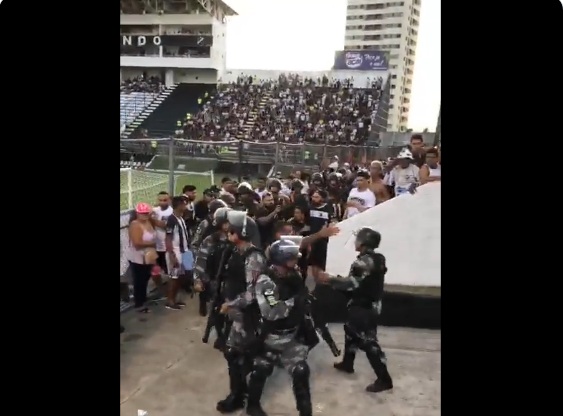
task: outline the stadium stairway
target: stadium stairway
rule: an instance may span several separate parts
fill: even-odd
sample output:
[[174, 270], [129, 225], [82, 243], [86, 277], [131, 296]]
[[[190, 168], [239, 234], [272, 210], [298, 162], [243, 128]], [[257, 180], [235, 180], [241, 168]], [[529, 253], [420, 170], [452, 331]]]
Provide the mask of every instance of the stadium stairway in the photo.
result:
[[164, 90], [146, 107], [143, 110], [125, 129], [121, 134], [121, 138], [126, 139], [136, 130], [137, 130], [142, 123], [149, 117], [151, 113], [157, 109], [172, 93], [177, 86], [177, 84], [168, 87]]
[[246, 134], [253, 128], [256, 122], [257, 116], [258, 118], [258, 113], [264, 109], [270, 99], [272, 95], [270, 91], [266, 91], [261, 97], [258, 105], [258, 109], [249, 112], [249, 117], [245, 122], [242, 128], [237, 136], [238, 139], [244, 139]]
[[185, 121], [187, 113], [196, 114], [199, 109], [197, 101], [206, 91], [212, 96], [213, 90], [212, 85], [200, 84], [193, 84], [181, 83], [176, 86], [142, 122], [131, 135], [133, 137], [142, 130], [146, 129], [151, 137], [173, 137], [177, 128], [177, 121]]

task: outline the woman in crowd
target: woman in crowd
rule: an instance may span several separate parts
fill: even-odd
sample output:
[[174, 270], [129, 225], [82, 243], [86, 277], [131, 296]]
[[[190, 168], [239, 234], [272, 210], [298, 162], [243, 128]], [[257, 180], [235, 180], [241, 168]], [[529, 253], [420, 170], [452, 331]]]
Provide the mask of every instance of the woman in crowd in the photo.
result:
[[129, 246], [126, 251], [127, 258], [130, 264], [130, 269], [133, 280], [133, 288], [135, 304], [135, 308], [142, 313], [148, 313], [150, 310], [146, 307], [148, 283], [151, 277], [151, 273], [152, 269], [155, 265], [157, 257], [156, 246], [156, 232], [151, 220], [152, 206], [145, 203], [139, 203], [136, 207], [131, 219], [129, 227]]

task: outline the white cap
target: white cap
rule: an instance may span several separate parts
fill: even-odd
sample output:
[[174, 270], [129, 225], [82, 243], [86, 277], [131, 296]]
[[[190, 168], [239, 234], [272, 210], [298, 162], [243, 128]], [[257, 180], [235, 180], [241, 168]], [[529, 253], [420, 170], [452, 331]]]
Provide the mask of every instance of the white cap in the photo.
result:
[[397, 157], [397, 159], [413, 159], [413, 156], [410, 150], [406, 148], [405, 148], [401, 150]]

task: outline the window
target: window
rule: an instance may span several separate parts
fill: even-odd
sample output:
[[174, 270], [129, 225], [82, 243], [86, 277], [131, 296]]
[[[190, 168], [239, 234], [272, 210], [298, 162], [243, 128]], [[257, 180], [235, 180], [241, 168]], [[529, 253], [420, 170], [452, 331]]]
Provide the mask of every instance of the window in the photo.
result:
[[391, 78], [393, 79], [396, 79], [397, 77], [397, 75], [395, 74], [394, 75], [393, 74]]
[[394, 105], [393, 104], [389, 104], [388, 110], [389, 109], [393, 109], [394, 107]]
[[386, 7], [385, 4], [369, 4], [367, 5], [366, 6], [366, 10], [375, 10], [382, 9]]

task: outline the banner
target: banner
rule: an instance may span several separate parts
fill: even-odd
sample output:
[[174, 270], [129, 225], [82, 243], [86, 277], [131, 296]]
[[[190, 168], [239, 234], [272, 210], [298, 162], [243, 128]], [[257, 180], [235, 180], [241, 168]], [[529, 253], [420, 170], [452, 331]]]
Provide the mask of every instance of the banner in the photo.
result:
[[388, 70], [388, 52], [371, 50], [348, 50], [346, 51], [336, 51], [333, 69], [336, 70], [356, 70], [363, 71], [384, 70]]
[[133, 46], [137, 47], [154, 46], [175, 46], [182, 47], [180, 46], [193, 47], [211, 47], [213, 44], [213, 37], [206, 35], [145, 35], [120, 35], [120, 40], [121, 46]]

